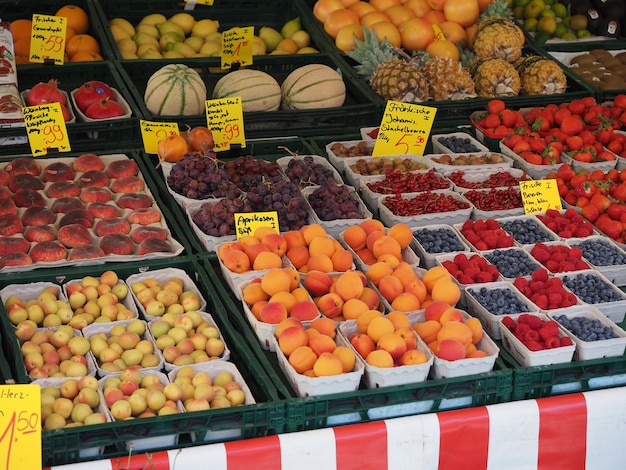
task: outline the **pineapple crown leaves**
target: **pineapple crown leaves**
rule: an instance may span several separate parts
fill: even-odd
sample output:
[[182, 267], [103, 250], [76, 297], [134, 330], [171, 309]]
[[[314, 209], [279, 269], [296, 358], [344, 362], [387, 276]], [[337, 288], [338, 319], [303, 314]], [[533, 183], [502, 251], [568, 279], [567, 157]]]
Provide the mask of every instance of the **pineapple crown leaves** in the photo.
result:
[[513, 11], [509, 6], [506, 0], [495, 0], [487, 5], [487, 6], [481, 15], [479, 21], [485, 20], [486, 18], [495, 17], [500, 17], [512, 20], [514, 19]]
[[355, 70], [361, 75], [365, 77], [371, 76], [376, 67], [387, 60], [398, 58], [397, 49], [385, 38], [380, 42], [377, 36], [364, 26], [363, 29], [365, 39], [361, 40], [355, 36], [355, 47], [350, 51], [346, 52], [347, 56], [359, 63], [359, 65], [355, 66]]

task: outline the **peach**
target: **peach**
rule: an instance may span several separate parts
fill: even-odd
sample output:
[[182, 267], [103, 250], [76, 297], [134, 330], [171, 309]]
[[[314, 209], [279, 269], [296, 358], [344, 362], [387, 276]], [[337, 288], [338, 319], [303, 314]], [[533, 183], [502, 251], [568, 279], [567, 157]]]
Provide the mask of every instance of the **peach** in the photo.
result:
[[344, 301], [339, 294], [329, 292], [318, 298], [316, 302], [317, 307], [322, 314], [329, 318], [333, 318], [338, 316], [342, 314], [342, 310], [344, 305]]
[[353, 267], [353, 258], [351, 252], [345, 249], [341, 248], [336, 250], [331, 257], [331, 259], [333, 266], [333, 271], [338, 272], [343, 272], [347, 271]]
[[413, 330], [417, 333], [424, 342], [428, 344], [437, 339], [438, 332], [442, 327], [440, 323], [436, 320], [425, 320], [427, 321], [415, 323], [413, 326]]
[[341, 274], [336, 278], [335, 287], [336, 291], [344, 301], [351, 299], [357, 299], [361, 296], [364, 287], [363, 282], [359, 274], [355, 271], [351, 270]]
[[295, 349], [290, 355], [288, 359], [289, 364], [293, 367], [296, 372], [300, 374], [304, 374], [306, 370], [307, 371], [312, 369], [317, 359], [317, 356], [309, 346], [302, 346]]
[[281, 332], [290, 327], [296, 326], [300, 328], [304, 331], [305, 330], [304, 326], [300, 320], [296, 318], [292, 317], [288, 317], [279, 323], [274, 331], [276, 337], [280, 336]]
[[308, 271], [315, 270], [327, 273], [333, 272], [334, 268], [332, 260], [329, 256], [323, 253], [311, 254], [308, 260], [306, 266]]
[[380, 308], [381, 302], [380, 298], [374, 289], [367, 286], [363, 288], [363, 291], [359, 299], [366, 303], [371, 310], [376, 310]]
[[404, 288], [402, 284], [398, 278], [391, 275], [387, 275], [382, 278], [377, 286], [380, 293], [387, 301], [392, 302], [399, 295], [404, 292]]
[[315, 237], [323, 237], [327, 236], [326, 230], [320, 224], [314, 223], [313, 224], [305, 225], [300, 229], [301, 234], [302, 234], [307, 245], [308, 246]]
[[451, 280], [451, 276], [449, 272], [442, 266], [434, 266], [426, 271], [423, 276], [422, 279], [428, 291], [431, 292], [434, 285], [438, 280], [442, 279], [446, 279]]
[[348, 320], [353, 320], [357, 319], [364, 313], [370, 310], [369, 306], [363, 301], [357, 298], [353, 298], [348, 300], [344, 303], [342, 312], [345, 319]]
[[274, 232], [265, 234], [261, 239], [261, 242], [268, 247], [270, 251], [276, 254], [281, 257], [286, 253], [287, 249], [287, 243], [283, 236], [277, 233]]
[[410, 327], [403, 327], [396, 329], [395, 334], [401, 336], [404, 340], [406, 344], [408, 350], [417, 348], [417, 338], [416, 334], [413, 329], [409, 326]]
[[484, 333], [482, 325], [478, 318], [472, 317], [465, 320], [464, 324], [471, 330], [472, 334], [472, 343], [477, 344], [482, 338]]
[[409, 246], [413, 238], [413, 234], [412, 231], [408, 225], [403, 223], [396, 223], [387, 231], [387, 235], [395, 239], [398, 243], [402, 249], [403, 249]]
[[444, 312], [450, 308], [450, 307], [446, 302], [442, 301], [433, 301], [425, 308], [424, 313], [424, 317], [426, 321], [431, 320], [435, 320], [438, 322], [441, 316]]
[[334, 355], [338, 357], [342, 364], [344, 373], [351, 372], [354, 368], [356, 361], [356, 357], [354, 351], [350, 348], [346, 346], [337, 346], [333, 352]]
[[305, 238], [299, 230], [291, 230], [282, 234], [284, 238], [287, 243], [288, 250], [293, 247], [298, 246], [306, 247], [307, 245]]
[[356, 321], [357, 330], [362, 333], [367, 333], [367, 328], [372, 319], [378, 317], [382, 317], [383, 313], [378, 310], [368, 310], [359, 315]]
[[276, 302], [269, 302], [262, 307], [259, 316], [260, 321], [265, 322], [263, 323], [278, 324], [287, 317], [287, 312], [286, 308], [283, 304]]
[[250, 260], [247, 254], [241, 251], [237, 250], [231, 250], [226, 253], [222, 261], [226, 267], [232, 272], [237, 273], [241, 273], [246, 272], [250, 270]]
[[309, 251], [312, 256], [319, 254], [323, 254], [330, 258], [334, 254], [335, 250], [335, 246], [332, 238], [326, 236], [322, 237], [315, 237], [309, 244]]
[[382, 336], [378, 341], [376, 345], [377, 349], [381, 349], [387, 351], [392, 357], [394, 361], [398, 360], [407, 350], [406, 343], [404, 338], [394, 333], [389, 333]]
[[247, 245], [243, 250], [249, 259], [249, 263], [253, 266], [259, 254], [265, 252], [270, 252], [270, 249], [264, 244], [259, 242], [259, 243]]
[[461, 359], [465, 358], [465, 346], [459, 341], [455, 339], [445, 339], [439, 341], [436, 349], [435, 354], [440, 358], [445, 360], [452, 361]]
[[463, 317], [461, 313], [458, 309], [450, 308], [441, 314], [440, 319], [439, 317], [439, 322], [443, 325], [450, 321], [463, 322]]
[[395, 330], [394, 324], [388, 319], [384, 317], [374, 317], [370, 322], [367, 327], [367, 335], [371, 337], [376, 344], [384, 335], [389, 333], [393, 333]]
[[269, 302], [277, 302], [282, 303], [285, 307], [289, 315], [290, 311], [297, 302], [295, 298], [291, 293], [287, 292], [279, 292], [270, 297]]
[[418, 298], [412, 293], [408, 292], [403, 292], [396, 297], [391, 303], [391, 307], [395, 310], [403, 312], [415, 311], [420, 309], [420, 302]]
[[364, 229], [360, 226], [349, 226], [343, 233], [343, 240], [350, 248], [356, 252], [361, 249], [365, 248], [367, 239], [367, 234]]
[[374, 231], [379, 231], [384, 232], [385, 228], [382, 222], [376, 219], [367, 219], [362, 222], [361, 221], [360, 227], [368, 234], [369, 234]]
[[307, 265], [310, 255], [308, 248], [305, 246], [297, 245], [288, 249], [286, 253], [287, 257], [297, 270], [302, 267]]
[[387, 254], [392, 255], [399, 260], [401, 260], [402, 256], [400, 244], [392, 237], [388, 235], [382, 235], [375, 240], [372, 244], [371, 250], [376, 258], [379, 259], [382, 255]]
[[440, 342], [446, 339], [455, 339], [462, 343], [464, 346], [468, 344], [472, 343], [472, 332], [468, 326], [461, 322], [457, 321], [449, 321], [444, 324], [438, 333], [437, 338]]
[[456, 304], [460, 299], [461, 295], [461, 290], [458, 286], [454, 281], [445, 279], [441, 279], [434, 284], [431, 290], [431, 296], [433, 300], [442, 300], [452, 306]]
[[268, 251], [269, 252], [262, 252], [258, 254], [253, 264], [253, 270], [262, 270], [282, 267], [282, 258], [276, 254]]
[[307, 273], [304, 278], [303, 282], [304, 286], [310, 294], [312, 296], [317, 297], [325, 294], [329, 292], [330, 287], [332, 283], [332, 279], [328, 274], [321, 271], [313, 270]]
[[409, 349], [402, 355], [398, 361], [398, 365], [417, 365], [425, 363], [429, 360], [425, 353], [420, 350], [416, 349]]
[[313, 366], [314, 375], [318, 377], [325, 376], [331, 376], [338, 375], [344, 372], [344, 368], [343, 364], [339, 358], [331, 352], [324, 352], [320, 355], [319, 355]]
[[329, 318], [325, 317], [320, 317], [315, 319], [310, 323], [309, 328], [316, 330], [321, 334], [325, 335], [333, 339], [336, 334], [337, 326], [336, 322]]
[[298, 326], [290, 326], [282, 331], [278, 336], [278, 343], [281, 350], [287, 357], [297, 348], [301, 346], [306, 346], [309, 342], [309, 338], [304, 329]]
[[303, 321], [309, 321], [315, 319], [318, 315], [318, 310], [313, 301], [309, 300], [302, 300], [296, 302], [291, 309], [290, 316]]
[[322, 353], [327, 352], [331, 353], [337, 346], [333, 339], [323, 334], [315, 335], [309, 338], [308, 344], [315, 353], [316, 355], [320, 356]]
[[281, 268], [273, 268], [264, 274], [261, 279], [261, 285], [263, 289], [270, 297], [279, 292], [291, 292], [291, 277], [289, 273]]
[[384, 368], [389, 368], [394, 367], [394, 362], [393, 358], [389, 352], [383, 349], [378, 349], [371, 352], [365, 357], [365, 361], [370, 365], [375, 367]]
[[242, 298], [244, 302], [248, 305], [252, 305], [258, 301], [263, 300], [267, 300], [269, 297], [267, 293], [263, 289], [260, 283], [250, 283], [245, 286], [242, 290]]

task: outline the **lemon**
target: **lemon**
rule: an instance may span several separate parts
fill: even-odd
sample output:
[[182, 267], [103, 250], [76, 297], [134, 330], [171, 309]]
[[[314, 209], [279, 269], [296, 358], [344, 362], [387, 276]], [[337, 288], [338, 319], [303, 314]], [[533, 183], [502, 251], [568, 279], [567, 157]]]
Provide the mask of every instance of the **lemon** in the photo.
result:
[[550, 18], [556, 18], [556, 15], [554, 11], [550, 9], [546, 9], [542, 12], [540, 13], [539, 18], [549, 17]]
[[528, 32], [535, 32], [537, 31], [538, 21], [536, 18], [527, 18], [524, 22], [524, 26]]
[[567, 16], [567, 7], [561, 3], [557, 3], [552, 6], [552, 9], [557, 17], [559, 18], [563, 18]]
[[544, 9], [544, 5], [542, 0], [532, 0], [524, 9], [524, 14], [525, 18], [537, 18], [541, 14]]
[[542, 31], [550, 35], [552, 35], [555, 33], [557, 26], [555, 19], [550, 17], [542, 17], [538, 22], [537, 26], [539, 31]]

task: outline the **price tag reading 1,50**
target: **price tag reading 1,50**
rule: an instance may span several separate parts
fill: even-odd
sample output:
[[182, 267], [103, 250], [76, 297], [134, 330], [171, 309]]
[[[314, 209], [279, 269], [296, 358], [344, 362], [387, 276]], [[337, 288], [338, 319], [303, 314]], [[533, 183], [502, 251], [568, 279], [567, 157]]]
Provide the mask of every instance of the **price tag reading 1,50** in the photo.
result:
[[388, 101], [385, 109], [372, 155], [379, 156], [401, 155], [406, 154], [423, 155], [436, 114], [437, 108], [407, 103]]
[[41, 469], [42, 462], [41, 419], [41, 387], [36, 384], [27, 384], [25, 385], [0, 385], [0, 470], [11, 470], [15, 469], [26, 470]]
[[69, 152], [71, 149], [67, 133], [64, 117], [59, 103], [55, 102], [26, 107], [22, 108], [28, 138], [33, 156], [39, 156], [46, 155], [49, 149], [56, 149], [60, 152]]
[[55, 65], [62, 65], [64, 61], [67, 18], [47, 15], [33, 14], [32, 20], [31, 39], [29, 58], [30, 62], [42, 63], [48, 60], [53, 60]]
[[156, 122], [144, 120], [140, 120], [140, 128], [145, 152], [151, 154], [158, 154], [158, 145], [159, 141], [171, 135], [179, 135], [179, 128], [177, 122]]
[[239, 64], [239, 66], [244, 66], [251, 65], [253, 60], [252, 51], [253, 53], [253, 43], [254, 27], [238, 27], [232, 28], [222, 33], [221, 68], [224, 69], [229, 69], [235, 64]]
[[206, 111], [207, 127], [212, 131], [214, 139], [214, 151], [219, 151], [228, 150], [232, 144], [238, 144], [245, 148], [244, 122], [241, 97], [229, 97], [219, 99], [209, 100], [205, 101]]

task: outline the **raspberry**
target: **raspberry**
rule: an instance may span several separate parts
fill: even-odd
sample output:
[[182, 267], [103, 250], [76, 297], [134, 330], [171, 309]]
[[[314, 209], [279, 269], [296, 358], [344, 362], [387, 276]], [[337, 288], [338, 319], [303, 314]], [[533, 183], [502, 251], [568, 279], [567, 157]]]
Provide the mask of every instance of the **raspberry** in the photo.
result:
[[515, 329], [516, 325], [515, 320], [508, 316], [504, 316], [501, 321], [504, 326], [511, 331], [513, 331]]
[[500, 273], [495, 265], [489, 265], [486, 267], [486, 271], [492, 278], [492, 280], [495, 280], [499, 277]]
[[495, 219], [487, 219], [486, 222], [486, 228], [490, 230], [496, 230], [500, 228], [500, 226], [499, 222]]
[[544, 325], [538, 332], [542, 340], [546, 341], [548, 339], [553, 337], [558, 336], [558, 330], [555, 332], [552, 328], [548, 326], [548, 327]]
[[571, 346], [573, 343], [570, 337], [566, 336], [564, 336], [560, 338], [560, 346]]
[[482, 236], [482, 241], [487, 245], [488, 249], [492, 249], [496, 248], [498, 243], [498, 239], [495, 234], [491, 233], [487, 233]]
[[539, 269], [533, 273], [531, 277], [533, 281], [539, 281], [544, 282], [548, 281], [548, 274], [547, 270], [543, 269]]
[[494, 281], [493, 277], [490, 273], [486, 272], [479, 272], [475, 277], [476, 282], [479, 283], [485, 283]]
[[518, 324], [528, 324], [529, 320], [531, 316], [530, 314], [524, 313], [525, 314], [521, 314], [518, 318]]
[[545, 340], [545, 342], [546, 348], [550, 349], [557, 348], [561, 346], [559, 337], [552, 337]]
[[[463, 232], [468, 231], [473, 231], [474, 221], [471, 219], [469, 219], [465, 221], [462, 226], [462, 230]], [[467, 237], [467, 234], [463, 233], [465, 234], [463, 235]]]
[[524, 289], [528, 284], [528, 282], [525, 278], [519, 277], [520, 278], [516, 278], [513, 282], [514, 286], [520, 290]]
[[568, 307], [574, 305], [576, 305], [577, 301], [577, 297], [573, 293], [569, 292], [566, 292], [561, 307]]
[[470, 276], [466, 274], [462, 274], [457, 277], [456, 278], [460, 284], [472, 284], [474, 283], [474, 279]]
[[542, 310], [547, 310], [549, 306], [549, 304], [547, 296], [543, 294], [534, 294], [534, 295], [530, 297], [530, 300]]
[[496, 248], [504, 248], [512, 246], [512, 245], [511, 241], [509, 237], [499, 237], [501, 238], [497, 238]]
[[574, 264], [575, 266], [575, 270], [581, 270], [588, 269], [589, 267], [585, 261], [581, 260], [577, 260]]
[[490, 248], [487, 243], [481, 240], [478, 241], [474, 243], [472, 243], [476, 249], [476, 250], [480, 251], [484, 251], [490, 249]]
[[534, 351], [538, 351], [544, 349], [543, 344], [537, 341], [526, 341], [528, 342], [524, 342], [524, 344], [529, 350]]
[[563, 284], [561, 278], [555, 277], [548, 279], [547, 281], [548, 287], [551, 287], [556, 286], [560, 288], [562, 288]]
[[544, 282], [540, 281], [532, 281], [529, 283], [529, 287], [533, 293], [536, 293], [544, 289]]
[[542, 319], [536, 316], [532, 315], [531, 314], [527, 321], [527, 323], [530, 327], [530, 328], [534, 330], [538, 330], [542, 327], [544, 323]]
[[560, 271], [564, 272], [568, 272], [576, 270], [576, 267], [574, 263], [570, 261], [564, 261], [561, 263], [560, 270]]
[[522, 339], [523, 342], [532, 341], [539, 341], [540, 337], [539, 333], [537, 330], [531, 329], [525, 333]]
[[531, 255], [537, 259], [540, 263], [545, 264], [548, 260], [552, 259], [550, 254], [546, 249], [534, 247], [531, 251]]
[[573, 235], [576, 237], [583, 238], [590, 236], [592, 233], [592, 229], [591, 229], [587, 227], [579, 227], [574, 231]]
[[563, 300], [563, 296], [561, 294], [557, 293], [551, 293], [549, 294], [548, 295], [548, 301], [549, 305], [553, 308], [557, 308], [560, 307]]
[[524, 336], [529, 330], [530, 332], [530, 328], [527, 324], [523, 323], [517, 323], [513, 332], [515, 336], [519, 338]]
[[485, 220], [481, 219], [474, 221], [474, 225], [473, 227], [475, 231], [480, 232], [478, 231], [483, 231], [487, 229], [486, 222]]
[[467, 264], [467, 258], [465, 254], [461, 253], [458, 253], [460, 254], [455, 255], [453, 259], [454, 262], [459, 268], [463, 268], [463, 265]]
[[544, 264], [549, 271], [554, 272], [558, 272], [560, 271], [560, 267], [559, 263], [555, 260], [551, 259], [547, 261]]
[[579, 247], [578, 247], [574, 247], [570, 249], [570, 256], [581, 259], [583, 254], [582, 251]]

